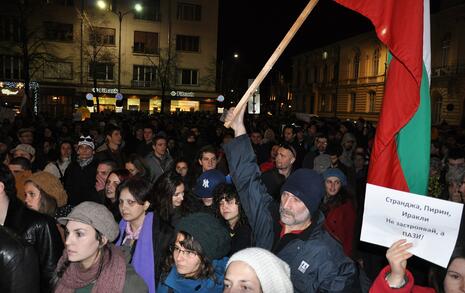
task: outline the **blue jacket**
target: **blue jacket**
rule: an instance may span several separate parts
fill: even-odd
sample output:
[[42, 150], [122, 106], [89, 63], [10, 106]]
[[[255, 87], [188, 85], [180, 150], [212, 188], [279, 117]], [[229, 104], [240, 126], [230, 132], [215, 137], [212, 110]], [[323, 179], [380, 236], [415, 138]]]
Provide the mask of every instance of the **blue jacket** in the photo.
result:
[[215, 281], [211, 279], [201, 279], [199, 280], [187, 279], [178, 274], [175, 266], [172, 267], [170, 272], [165, 280], [161, 281], [158, 286], [156, 292], [159, 293], [168, 293], [170, 288], [172, 289], [174, 293], [198, 292], [199, 293], [222, 293], [224, 287], [223, 283], [224, 279], [225, 269], [228, 260], [228, 256], [218, 260], [214, 260], [212, 263], [215, 270]]
[[327, 231], [323, 228], [324, 216], [320, 211], [312, 216], [312, 224], [299, 234], [289, 233], [280, 238], [281, 227], [278, 207], [268, 193], [260, 178], [260, 173], [250, 141], [247, 135], [243, 135], [236, 138], [224, 147], [232, 177], [239, 194], [242, 206], [248, 218], [257, 246], [270, 250], [288, 264], [291, 270], [291, 278], [295, 291], [312, 293], [323, 292], [359, 292], [358, 271], [354, 262], [344, 255], [341, 245], [329, 235]]

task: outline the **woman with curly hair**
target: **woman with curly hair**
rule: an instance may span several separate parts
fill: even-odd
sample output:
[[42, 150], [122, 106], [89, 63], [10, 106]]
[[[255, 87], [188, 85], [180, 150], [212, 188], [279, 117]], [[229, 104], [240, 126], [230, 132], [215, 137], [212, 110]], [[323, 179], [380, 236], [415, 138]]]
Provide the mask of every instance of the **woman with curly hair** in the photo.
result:
[[238, 251], [248, 247], [253, 247], [253, 241], [252, 230], [248, 223], [245, 213], [242, 208], [239, 196], [234, 185], [223, 183], [215, 187], [214, 195], [217, 217], [223, 220], [230, 233], [231, 239], [231, 250], [228, 255], [231, 255]]

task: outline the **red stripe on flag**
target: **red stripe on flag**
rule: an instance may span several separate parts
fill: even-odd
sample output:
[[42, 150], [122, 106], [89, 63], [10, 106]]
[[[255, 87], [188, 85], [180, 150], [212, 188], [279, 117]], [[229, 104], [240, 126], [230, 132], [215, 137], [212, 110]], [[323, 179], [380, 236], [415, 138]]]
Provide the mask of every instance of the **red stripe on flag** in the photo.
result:
[[416, 112], [420, 103], [420, 87], [422, 72], [423, 26], [423, 0], [336, 0], [336, 2], [356, 11], [370, 19], [375, 27], [378, 37], [389, 49], [393, 57], [389, 65], [382, 108], [373, 147], [368, 178], [369, 183], [405, 191], [409, 191], [407, 183], [402, 170], [397, 152], [396, 139], [396, 134], [406, 125]]

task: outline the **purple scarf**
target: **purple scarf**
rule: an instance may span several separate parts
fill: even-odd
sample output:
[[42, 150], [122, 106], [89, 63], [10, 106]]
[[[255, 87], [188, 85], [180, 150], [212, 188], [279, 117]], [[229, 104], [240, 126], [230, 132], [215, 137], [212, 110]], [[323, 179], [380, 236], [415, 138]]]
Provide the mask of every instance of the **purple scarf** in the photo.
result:
[[[145, 215], [144, 221], [142, 225], [142, 229], [139, 235], [134, 253], [132, 257], [132, 264], [135, 270], [143, 279], [146, 283], [149, 289], [149, 293], [155, 293], [155, 279], [154, 256], [153, 241], [152, 234], [153, 214], [154, 213], [150, 212]], [[119, 228], [120, 232], [119, 237], [116, 243], [117, 246], [121, 246], [126, 228], [128, 224], [125, 220], [121, 220], [119, 224]]]

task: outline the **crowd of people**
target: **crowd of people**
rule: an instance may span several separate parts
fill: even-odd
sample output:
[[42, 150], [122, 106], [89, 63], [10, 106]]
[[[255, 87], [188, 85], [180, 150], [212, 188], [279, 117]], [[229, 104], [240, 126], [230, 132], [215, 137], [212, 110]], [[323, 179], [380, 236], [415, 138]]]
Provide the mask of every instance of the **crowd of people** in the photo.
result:
[[[299, 292], [465, 292], [465, 253], [464, 218], [454, 252], [446, 270], [411, 255], [408, 250], [413, 244], [402, 238], [387, 249], [359, 241], [362, 221], [370, 152], [376, 128], [365, 120], [345, 121], [316, 118], [300, 122], [292, 116], [245, 116], [243, 108], [235, 117], [230, 110], [225, 117], [231, 128], [225, 128], [217, 115], [206, 113], [182, 113], [147, 115], [140, 113], [99, 113], [84, 121], [40, 115], [32, 121], [21, 117], [2, 121], [0, 129], [0, 226], [0, 292]], [[442, 125], [432, 129], [430, 176], [428, 196], [461, 203], [465, 202], [465, 133], [463, 129]]]

